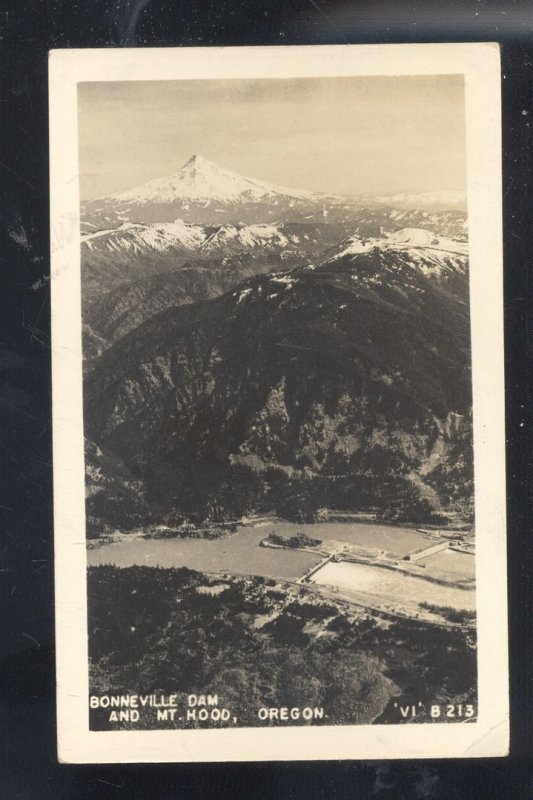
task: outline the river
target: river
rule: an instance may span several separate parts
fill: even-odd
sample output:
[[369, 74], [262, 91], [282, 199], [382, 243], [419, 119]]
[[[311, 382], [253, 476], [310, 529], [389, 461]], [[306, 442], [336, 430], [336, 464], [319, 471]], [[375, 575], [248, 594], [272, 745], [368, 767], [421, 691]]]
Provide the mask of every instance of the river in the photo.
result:
[[334, 539], [394, 553], [400, 557], [425, 546], [428, 541], [423, 535], [409, 528], [368, 523], [344, 523], [332, 522], [312, 524], [299, 524], [275, 520], [252, 525], [241, 525], [236, 532], [224, 538], [211, 540], [170, 538], [162, 539], [148, 539], [133, 535], [116, 543], [102, 545], [88, 551], [88, 565], [111, 564], [121, 567], [140, 565], [167, 567], [178, 567], [183, 566], [205, 572], [226, 572], [232, 574], [250, 574], [292, 580], [299, 578], [314, 565], [319, 563], [321, 556], [295, 550], [263, 548], [259, 546], [260, 541], [274, 531], [289, 536], [302, 531], [313, 538], [323, 540]]

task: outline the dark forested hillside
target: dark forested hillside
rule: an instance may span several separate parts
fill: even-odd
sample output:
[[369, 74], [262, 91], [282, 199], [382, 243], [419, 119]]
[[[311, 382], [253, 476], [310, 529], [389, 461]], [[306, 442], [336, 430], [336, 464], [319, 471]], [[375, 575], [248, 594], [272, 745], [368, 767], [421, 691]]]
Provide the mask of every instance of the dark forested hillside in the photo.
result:
[[[438, 698], [445, 702], [475, 703], [475, 647], [470, 633], [401, 620], [384, 622], [357, 608], [327, 603], [310, 595], [302, 588], [280, 591], [274, 580], [233, 578], [225, 582], [185, 568], [168, 570], [146, 567], [115, 568], [108, 566], [88, 570], [90, 682], [91, 695], [173, 693], [182, 718], [163, 727], [199, 727], [202, 722], [184, 720], [188, 694], [217, 694], [219, 705], [231, 711], [230, 725], [253, 726], [261, 723], [257, 711], [263, 706], [323, 708], [324, 718], [311, 724], [356, 724], [403, 721], [392, 701], [404, 690], [412, 703], [412, 687], [416, 685], [416, 700], [427, 707]], [[109, 721], [109, 708], [92, 712], [92, 729], [112, 729], [118, 726]], [[143, 712], [139, 722], [126, 727], [151, 728], [161, 727], [153, 712]], [[427, 721], [427, 711], [420, 709], [417, 721]], [[310, 724], [301, 718], [284, 723], [295, 725]]]
[[[368, 252], [334, 258], [319, 266], [254, 277], [216, 300], [164, 310], [128, 334], [103, 355], [86, 385], [86, 434], [117, 455], [146, 488], [147, 499], [202, 516], [234, 516], [253, 510], [276, 510], [283, 515], [307, 516], [322, 504], [356, 510], [372, 507], [393, 518], [421, 520], [447, 509], [449, 494], [466, 507], [471, 489], [468, 458], [454, 471], [448, 462], [460, 442], [470, 442], [470, 347], [465, 270], [448, 265], [446, 275], [423, 268], [417, 260], [377, 248]], [[438, 479], [429, 480], [435, 467], [439, 467]]]

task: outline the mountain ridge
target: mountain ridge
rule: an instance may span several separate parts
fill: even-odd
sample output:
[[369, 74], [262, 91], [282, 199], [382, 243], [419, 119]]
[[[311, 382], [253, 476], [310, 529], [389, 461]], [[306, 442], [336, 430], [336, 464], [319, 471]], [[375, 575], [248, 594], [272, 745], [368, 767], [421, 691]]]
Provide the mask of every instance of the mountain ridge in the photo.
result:
[[[255, 259], [258, 265], [257, 273], [267, 270], [270, 260], [274, 268], [284, 261], [288, 264], [304, 263], [327, 247], [331, 247], [347, 234], [346, 226], [320, 222], [316, 223], [301, 222], [291, 223], [240, 225], [223, 224], [195, 225], [179, 219], [171, 222], [143, 224], [124, 223], [117, 228], [91, 232], [81, 237], [81, 253], [84, 309], [93, 302], [101, 300], [107, 292], [158, 272], [169, 272], [196, 261], [200, 270], [203, 266], [216, 268], [215, 260], [247, 254], [250, 262]], [[241, 277], [235, 276], [234, 283], [252, 274], [248, 263]], [[225, 287], [230, 288], [226, 280]]]
[[[281, 227], [269, 241], [277, 242], [279, 233], [287, 244], [292, 240], [293, 250], [259, 247], [256, 252], [226, 250], [229, 254], [222, 257], [216, 246], [212, 258], [189, 261], [176, 266], [172, 271], [151, 273], [110, 290], [93, 303], [84, 307], [85, 364], [143, 321], [167, 308], [185, 303], [192, 303], [216, 297], [256, 274], [293, 269], [306, 264], [311, 269], [311, 254], [317, 247], [317, 238], [321, 232], [314, 226], [292, 226]], [[356, 234], [325, 250], [321, 263], [340, 261], [376, 251], [380, 253], [385, 264], [394, 261], [407, 278], [412, 269], [418, 270], [455, 293], [462, 301], [467, 295], [467, 243], [436, 236], [430, 231], [419, 229], [404, 229], [385, 237], [364, 239]], [[228, 233], [228, 225], [203, 238], [203, 248], [223, 232]], [[309, 238], [306, 249], [300, 250], [303, 230]], [[238, 231], [229, 227], [230, 245]], [[223, 252], [228, 240], [224, 235], [221, 243]], [[326, 244], [326, 238], [322, 238], [321, 245]], [[246, 239], [250, 230], [245, 228]], [[329, 231], [328, 238], [335, 238]]]
[[[347, 511], [376, 506], [385, 514], [397, 506], [414, 519], [428, 519], [431, 512], [420, 495], [420, 487], [434, 479], [423, 470], [439, 440], [441, 500], [454, 494], [466, 504], [470, 485], [466, 455], [470, 438], [469, 306], [416, 268], [406, 271], [387, 256], [373, 251], [311, 267], [253, 277], [220, 297], [203, 303], [168, 309], [141, 324], [102, 355], [86, 385], [86, 435], [119, 457], [136, 478], [144, 480], [148, 495], [171, 508], [207, 515], [272, 510], [299, 502], [303, 492], [309, 502], [345, 504]], [[247, 465], [250, 459], [272, 478], [260, 480]], [[312, 491], [302, 474], [315, 481]], [[465, 462], [454, 474], [451, 466]]]

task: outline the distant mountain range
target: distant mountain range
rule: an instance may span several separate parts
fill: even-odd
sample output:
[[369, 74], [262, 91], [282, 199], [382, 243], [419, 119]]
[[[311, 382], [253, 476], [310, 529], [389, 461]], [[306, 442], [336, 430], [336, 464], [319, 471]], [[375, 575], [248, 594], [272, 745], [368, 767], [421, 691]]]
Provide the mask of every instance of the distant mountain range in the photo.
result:
[[86, 373], [85, 406], [91, 518], [97, 527], [119, 524], [126, 528], [174, 511], [202, 518], [234, 518], [254, 511], [272, 511], [293, 519], [307, 519], [320, 505], [349, 510], [374, 509], [390, 518], [422, 522], [452, 514], [470, 519], [472, 494], [470, 355], [467, 220], [462, 210], [447, 208], [444, 195], [427, 195], [421, 207], [410, 209], [410, 195], [398, 196], [396, 208], [380, 197], [365, 202], [288, 189], [245, 178], [195, 156], [176, 174], [115, 196], [83, 205], [82, 266], [84, 343]]
[[354, 210], [364, 208], [375, 209], [385, 206], [398, 209], [432, 213], [438, 211], [465, 212], [464, 194], [457, 192], [426, 193], [419, 195], [399, 194], [387, 197], [338, 196], [288, 188], [244, 177], [230, 170], [225, 169], [198, 155], [193, 155], [176, 174], [154, 180], [116, 195], [86, 201], [82, 206], [83, 233], [113, 227], [125, 223], [171, 222], [179, 218], [192, 224], [231, 224], [306, 221], [354, 222]]
[[[256, 273], [266, 271], [283, 263], [290, 264], [304, 263], [327, 247], [331, 247], [347, 234], [347, 226], [329, 223], [292, 223], [237, 225], [194, 225], [179, 219], [168, 223], [137, 224], [125, 223], [114, 229], [107, 229], [82, 236], [82, 261], [84, 288], [84, 306], [102, 298], [106, 292], [155, 273], [176, 270], [186, 264], [189, 269], [195, 261], [200, 270], [205, 272], [205, 267], [214, 272], [222, 272], [227, 279], [232, 271], [226, 259], [247, 254], [248, 259], [235, 260], [235, 264], [247, 262], [243, 272], [233, 274], [233, 284], [253, 273], [249, 266], [254, 260], [257, 265]], [[229, 288], [228, 280], [223, 280], [221, 286]]]
[[[198, 156], [192, 156], [176, 175], [152, 181], [122, 194], [84, 203], [81, 212], [82, 237], [81, 246], [84, 308], [104, 297], [107, 292], [157, 273], [173, 271], [186, 264], [190, 270], [193, 262], [199, 262], [213, 272], [224, 273], [224, 278], [215, 280], [220, 292], [251, 274], [251, 262], [256, 261], [258, 273], [279, 267], [281, 261], [288, 266], [300, 265], [315, 260], [346, 237], [357, 236], [370, 240], [379, 240], [405, 229], [425, 229], [429, 236], [447, 237], [465, 245], [466, 241], [466, 217], [457, 209], [427, 210], [423, 207], [409, 208], [408, 195], [398, 196], [400, 208], [385, 205], [386, 198], [372, 198], [363, 206], [360, 198], [342, 198], [280, 187], [243, 177]], [[219, 268], [216, 260], [247, 253], [244, 270]], [[435, 195], [425, 195], [430, 205], [435, 205]], [[205, 299], [213, 295], [210, 290], [203, 298], [196, 293], [193, 299]]]
[[450, 190], [451, 191], [415, 193], [398, 193], [390, 195], [378, 196], [365, 196], [364, 203], [375, 203], [399, 209], [413, 210], [420, 209], [430, 212], [447, 211], [456, 210], [465, 213], [467, 208], [466, 197], [466, 193], [462, 191]]
[[[189, 238], [200, 244], [195, 254], [219, 250], [218, 256], [182, 263], [172, 271], [160, 272], [118, 286], [88, 307], [84, 316], [86, 356], [94, 357], [146, 320], [167, 308], [207, 300], [222, 294], [248, 277], [303, 262], [310, 263], [310, 254], [325, 245], [330, 238], [336, 238], [330, 226], [300, 226], [294, 224], [286, 227], [256, 226], [215, 233], [204, 239]], [[446, 286], [464, 299], [467, 291], [467, 243], [438, 236], [424, 229], [402, 229], [385, 237], [364, 239], [356, 234], [327, 249], [325, 254], [331, 263], [346, 256], [381, 251], [384, 261], [394, 261], [398, 269], [415, 269]], [[228, 250], [238, 249], [243, 240], [251, 242], [250, 228], [259, 229], [263, 235], [252, 241], [255, 246], [252, 251], [221, 257], [225, 241], [229, 242]], [[134, 248], [131, 261], [127, 260], [128, 245], [124, 252], [124, 265], [133, 277], [133, 263], [146, 268], [146, 251]], [[110, 276], [101, 275], [94, 291]]]
[[[265, 256], [278, 268], [280, 258], [288, 265], [302, 264], [320, 257], [324, 251], [351, 235], [377, 240], [405, 229], [425, 229], [429, 236], [447, 237], [464, 244], [466, 240], [466, 218], [462, 212], [455, 210], [428, 211], [423, 209], [394, 208], [375, 201], [363, 206], [353, 199], [326, 197], [300, 192], [281, 194], [281, 189], [249, 180], [223, 170], [205, 161], [191, 159], [178, 175], [158, 181], [119, 196], [85, 204], [82, 211], [82, 258], [84, 289], [84, 307], [101, 298], [109, 291], [155, 273], [174, 270], [191, 261], [208, 261], [212, 267], [216, 258], [246, 253], [258, 263], [257, 272], [265, 271]], [[251, 273], [245, 270], [240, 279]]]

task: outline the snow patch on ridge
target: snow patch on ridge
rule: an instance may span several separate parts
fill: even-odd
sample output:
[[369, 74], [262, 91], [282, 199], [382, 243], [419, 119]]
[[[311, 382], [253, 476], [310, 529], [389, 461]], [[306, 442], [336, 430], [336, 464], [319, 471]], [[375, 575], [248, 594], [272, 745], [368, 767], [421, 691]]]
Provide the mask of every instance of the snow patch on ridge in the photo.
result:
[[431, 230], [420, 228], [404, 228], [381, 237], [363, 239], [358, 234], [348, 238], [341, 243], [341, 250], [331, 257], [330, 261], [335, 261], [345, 256], [368, 252], [374, 249], [423, 249], [425, 253], [436, 251], [464, 257], [468, 255], [468, 243], [446, 237], [438, 236]]
[[280, 275], [271, 275], [271, 282], [283, 285], [291, 289], [297, 281], [294, 277], [292, 277], [288, 274], [284, 274]]
[[344, 256], [349, 255], [367, 252], [375, 245], [376, 240], [363, 240], [359, 235], [355, 235], [343, 241], [344, 248], [334, 256], [331, 260], [337, 260]]
[[237, 302], [237, 303], [241, 303], [246, 297], [252, 293], [252, 288], [246, 288], [240, 292]]
[[438, 245], [438, 239], [432, 231], [420, 228], [404, 228], [398, 231], [390, 233], [387, 237], [387, 242], [399, 244], [406, 244], [414, 246], [419, 246], [426, 247], [432, 245]]

